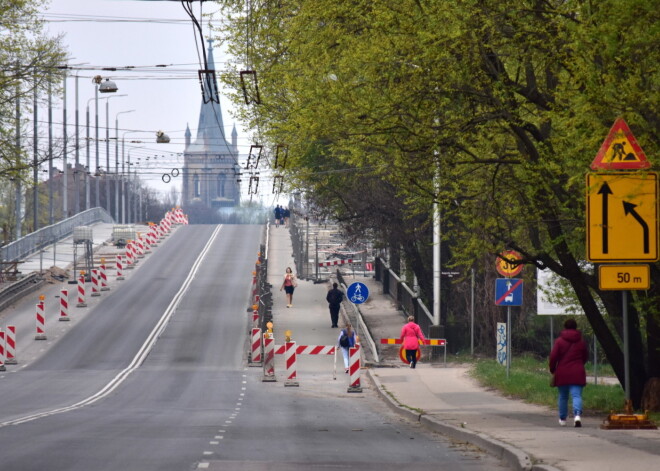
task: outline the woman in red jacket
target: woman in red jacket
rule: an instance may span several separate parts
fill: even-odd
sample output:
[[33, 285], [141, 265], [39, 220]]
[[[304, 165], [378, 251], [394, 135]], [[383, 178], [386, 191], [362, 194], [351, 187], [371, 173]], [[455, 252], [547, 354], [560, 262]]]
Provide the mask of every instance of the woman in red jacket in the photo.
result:
[[417, 352], [419, 348], [419, 340], [426, 340], [419, 326], [414, 321], [414, 316], [407, 316], [408, 323], [402, 327], [400, 339], [403, 341], [403, 347], [406, 352], [406, 359], [410, 364], [410, 368], [415, 368], [417, 361]]
[[559, 394], [558, 400], [559, 422], [560, 426], [565, 426], [568, 413], [568, 397], [570, 393], [572, 400], [575, 427], [581, 427], [582, 399], [582, 391], [586, 383], [586, 372], [584, 366], [588, 358], [588, 351], [586, 343], [582, 338], [581, 332], [577, 328], [577, 322], [573, 319], [567, 319], [564, 324], [564, 329], [556, 340], [550, 355], [549, 364], [550, 372], [554, 374], [554, 385], [558, 388]]

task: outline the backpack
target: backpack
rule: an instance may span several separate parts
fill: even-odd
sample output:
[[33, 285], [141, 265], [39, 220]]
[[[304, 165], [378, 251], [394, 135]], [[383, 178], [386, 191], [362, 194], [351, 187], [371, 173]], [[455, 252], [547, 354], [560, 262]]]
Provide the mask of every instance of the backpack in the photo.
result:
[[350, 342], [349, 337], [345, 331], [342, 331], [342, 334], [339, 340], [339, 344], [341, 347], [348, 348], [350, 347]]

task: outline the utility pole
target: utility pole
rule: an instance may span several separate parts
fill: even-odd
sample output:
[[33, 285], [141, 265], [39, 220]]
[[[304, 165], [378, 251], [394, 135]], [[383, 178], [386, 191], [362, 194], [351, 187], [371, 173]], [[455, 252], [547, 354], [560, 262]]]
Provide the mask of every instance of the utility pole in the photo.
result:
[[80, 178], [78, 174], [79, 172], [79, 100], [79, 78], [77, 74], [75, 77], [75, 163], [73, 175], [75, 192], [74, 199], [74, 213], [77, 214], [80, 212], [80, 190], [79, 186]]
[[49, 225], [54, 224], [54, 206], [53, 195], [54, 191], [53, 187], [54, 183], [53, 150], [52, 145], [53, 131], [52, 127], [53, 123], [52, 108], [52, 76], [49, 75], [48, 88], [48, 162], [49, 182], [48, 186], [49, 198]]
[[63, 187], [62, 185], [63, 193], [63, 213], [62, 218], [65, 219], [68, 217], [68, 189], [67, 154], [67, 112], [66, 81], [67, 77], [65, 69], [63, 84]]
[[34, 79], [33, 100], [33, 166], [33, 231], [37, 231], [39, 229], [38, 206], [38, 186], [39, 182], [38, 175], [39, 170], [38, 157], [38, 103], [37, 101], [38, 97], [37, 86], [38, 84], [36, 70], [35, 71]]
[[[20, 82], [17, 78], [16, 85], [16, 100], [15, 123], [16, 160], [16, 165], [17, 169], [16, 176], [15, 220], [16, 218], [15, 236], [16, 241], [22, 237], [21, 219], [22, 185], [20, 172], [21, 160], [20, 156], [21, 144], [20, 119]], [[16, 62], [16, 76], [19, 76], [20, 63]]]

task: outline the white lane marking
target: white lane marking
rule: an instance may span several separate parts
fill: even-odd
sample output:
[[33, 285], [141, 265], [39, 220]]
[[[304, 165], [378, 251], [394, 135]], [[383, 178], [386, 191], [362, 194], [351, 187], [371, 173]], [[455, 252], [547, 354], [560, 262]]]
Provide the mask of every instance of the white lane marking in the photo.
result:
[[98, 392], [72, 405], [38, 413], [0, 423], [0, 427], [11, 425], [17, 425], [50, 416], [75, 410], [92, 404], [106, 397], [127, 379], [129, 375], [141, 366], [161, 334], [164, 330], [199, 269], [203, 260], [222, 227], [221, 225], [216, 227], [209, 240], [196, 260], [178, 292], [175, 295], [167, 308], [129, 365], [121, 371]]
[[209, 468], [210, 463], [206, 462], [199, 462], [197, 468], [200, 469], [204, 469]]
[[209, 451], [205, 451], [204, 450], [203, 455], [207, 456], [210, 455], [211, 455], [215, 452]]

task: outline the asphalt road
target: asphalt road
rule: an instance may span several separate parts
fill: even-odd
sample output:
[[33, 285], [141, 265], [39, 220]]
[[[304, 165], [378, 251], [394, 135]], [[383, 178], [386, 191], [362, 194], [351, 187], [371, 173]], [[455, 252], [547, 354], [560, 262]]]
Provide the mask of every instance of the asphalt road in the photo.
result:
[[452, 443], [392, 415], [373, 393], [349, 396], [343, 388], [328, 388], [328, 377], [308, 377], [305, 389], [262, 383], [260, 369], [246, 368], [245, 347], [251, 275], [261, 236], [262, 226], [219, 226], [182, 226], [138, 268], [130, 282], [118, 285], [41, 358], [5, 376], [0, 380], [0, 470], [137, 470], [187, 470], [191, 469], [260, 470], [356, 469], [365, 470], [479, 470], [504, 469], [491, 458], [464, 445]]

